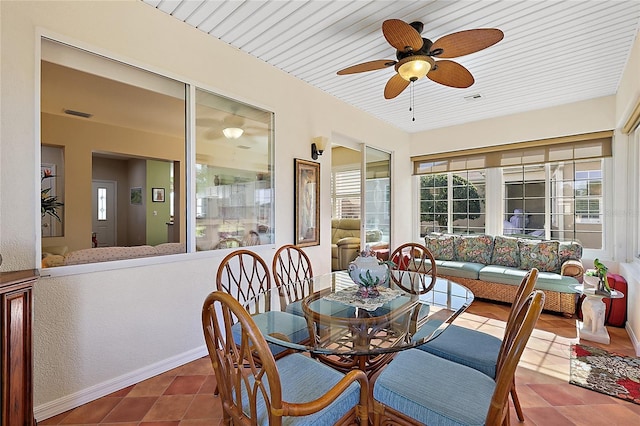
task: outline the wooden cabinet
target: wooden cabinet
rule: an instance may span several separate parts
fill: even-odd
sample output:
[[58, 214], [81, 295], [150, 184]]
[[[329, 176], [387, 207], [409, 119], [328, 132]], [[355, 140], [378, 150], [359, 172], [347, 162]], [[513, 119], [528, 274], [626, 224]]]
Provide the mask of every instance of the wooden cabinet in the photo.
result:
[[1, 334], [0, 348], [2, 381], [1, 398], [1, 409], [0, 426], [31, 426], [35, 424], [33, 416], [32, 367], [32, 306], [33, 300], [32, 291], [34, 282], [38, 279], [37, 271], [33, 270], [5, 272], [0, 273], [0, 300]]

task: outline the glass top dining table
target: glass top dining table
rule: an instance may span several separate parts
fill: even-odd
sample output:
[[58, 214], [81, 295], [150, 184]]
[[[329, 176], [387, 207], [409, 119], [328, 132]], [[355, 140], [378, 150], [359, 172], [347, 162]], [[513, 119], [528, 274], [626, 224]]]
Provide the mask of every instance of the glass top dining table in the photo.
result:
[[[415, 272], [391, 270], [386, 284], [378, 287], [380, 295], [372, 298], [359, 297], [358, 288], [345, 270], [315, 276], [311, 279], [270, 289], [249, 300], [245, 306], [250, 313], [277, 311], [287, 313], [278, 315], [277, 320], [255, 321], [268, 343], [293, 350], [306, 352], [337, 369], [347, 371], [356, 367], [372, 374], [388, 362], [396, 352], [421, 345], [437, 337], [459, 315], [470, 305], [474, 297], [472, 292], [462, 285], [451, 280]], [[300, 316], [306, 320], [306, 330], [294, 330], [301, 327]], [[292, 334], [299, 338], [291, 338]]]

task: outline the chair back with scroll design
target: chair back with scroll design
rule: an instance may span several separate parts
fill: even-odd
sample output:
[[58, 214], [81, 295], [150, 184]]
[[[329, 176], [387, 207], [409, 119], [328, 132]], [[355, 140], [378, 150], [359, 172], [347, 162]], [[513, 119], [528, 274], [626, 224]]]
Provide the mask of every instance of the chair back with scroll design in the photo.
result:
[[[364, 372], [356, 371], [343, 375], [301, 354], [294, 354], [275, 360], [264, 337], [248, 312], [230, 294], [216, 290], [207, 296], [202, 309], [202, 323], [205, 341], [214, 370], [222, 403], [224, 424], [245, 425], [281, 425], [285, 416], [288, 424], [296, 425], [311, 424], [354, 424], [359, 417], [362, 426], [368, 424], [368, 402], [369, 392], [368, 381]], [[241, 336], [238, 343], [232, 323], [240, 325]]]
[[309, 258], [305, 252], [296, 246], [290, 244], [281, 246], [276, 252], [273, 258], [272, 265], [272, 269], [274, 285], [280, 289], [281, 306], [287, 306], [292, 303], [297, 302], [309, 294], [312, 289], [310, 286], [309, 280], [313, 277], [313, 269]]
[[[389, 258], [394, 264], [391, 268], [395, 270], [404, 271], [417, 272], [430, 277], [430, 279], [421, 278], [421, 289], [418, 293], [425, 293], [435, 286], [437, 269], [435, 260], [431, 252], [423, 245], [419, 243], [410, 242], [401, 245], [392, 252]], [[415, 292], [415, 289], [405, 291]]]
[[[257, 254], [248, 250], [241, 249], [232, 252], [223, 259], [218, 268], [216, 278], [216, 285], [218, 290], [231, 294], [240, 304], [249, 309], [246, 302], [265, 292], [271, 288], [271, 283], [270, 274], [266, 262]], [[270, 309], [268, 297], [264, 309]]]

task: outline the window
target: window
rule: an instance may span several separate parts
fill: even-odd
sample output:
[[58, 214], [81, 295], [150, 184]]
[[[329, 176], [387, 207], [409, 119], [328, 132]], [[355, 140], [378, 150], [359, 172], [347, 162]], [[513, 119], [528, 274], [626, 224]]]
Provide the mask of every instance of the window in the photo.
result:
[[432, 232], [453, 232], [463, 234], [485, 233], [485, 173], [481, 170], [471, 170], [453, 173], [429, 174], [420, 177], [420, 237]]
[[[420, 236], [432, 231], [466, 233], [483, 232], [485, 210], [503, 215], [501, 219], [487, 221], [486, 233], [537, 238], [580, 241], [585, 249], [603, 249], [604, 215], [603, 213], [604, 158], [612, 156], [612, 130], [592, 133], [440, 153], [412, 157], [414, 172], [420, 180]], [[466, 186], [465, 180], [478, 189], [478, 197], [472, 194], [470, 185], [466, 194], [459, 191]], [[479, 217], [475, 220], [476, 206], [475, 200], [479, 200], [480, 208]], [[465, 215], [468, 225], [460, 224], [460, 218]], [[455, 183], [454, 175], [459, 175], [463, 183]], [[490, 180], [479, 179], [486, 174]], [[456, 187], [459, 192], [457, 196], [453, 191]]]
[[207, 250], [273, 243], [272, 196], [272, 185], [271, 174], [272, 164], [273, 114], [269, 112], [196, 88], [196, 249]]
[[[602, 209], [602, 159], [557, 162], [535, 165], [503, 168], [505, 209], [505, 220], [502, 233], [525, 236], [564, 240], [578, 240], [587, 248], [598, 249], [602, 248], [603, 223]], [[550, 202], [546, 204], [547, 194]]]
[[331, 175], [333, 214], [333, 218], [337, 219], [346, 218], [359, 218], [361, 209], [361, 173], [359, 169], [354, 170], [344, 170], [340, 171], [334, 170]]
[[[191, 111], [186, 101], [189, 84], [43, 38], [41, 68], [41, 160], [55, 172], [55, 177], [46, 179], [50, 193], [64, 204], [57, 209], [61, 220], [43, 218], [42, 244], [44, 254], [47, 246], [67, 246], [69, 253], [93, 247], [140, 246], [157, 246], [167, 243], [158, 253], [167, 254], [185, 252], [188, 241], [195, 241], [197, 249], [215, 249], [219, 240], [232, 238], [244, 246], [274, 242], [272, 201], [273, 114], [196, 88], [196, 107]], [[187, 118], [190, 114], [195, 117], [195, 128], [188, 133], [195, 135], [196, 165], [196, 190], [195, 211], [187, 211]], [[195, 217], [196, 229], [187, 229], [187, 217]], [[149, 252], [140, 250], [141, 256], [149, 256]]]

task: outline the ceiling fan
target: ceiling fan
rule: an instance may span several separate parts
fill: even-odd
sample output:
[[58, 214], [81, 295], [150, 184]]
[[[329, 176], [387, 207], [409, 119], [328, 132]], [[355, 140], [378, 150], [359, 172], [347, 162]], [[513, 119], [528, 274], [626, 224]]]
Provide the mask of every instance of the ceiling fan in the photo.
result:
[[385, 87], [384, 95], [387, 100], [397, 97], [411, 83], [425, 76], [435, 82], [449, 87], [462, 88], [470, 87], [474, 82], [474, 78], [465, 67], [456, 62], [448, 60], [440, 60], [436, 61], [432, 58], [454, 58], [480, 51], [497, 43], [505, 37], [501, 30], [493, 28], [486, 28], [467, 30], [446, 35], [434, 42], [420, 36], [424, 26], [422, 22], [413, 22], [409, 24], [397, 19], [383, 21], [382, 30], [384, 36], [391, 46], [397, 50], [396, 54], [397, 60], [375, 60], [351, 66], [337, 72], [338, 76], [382, 69], [394, 66], [396, 74], [389, 79]]

